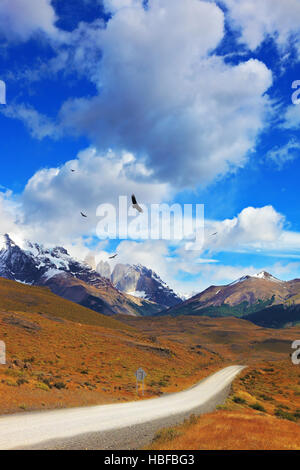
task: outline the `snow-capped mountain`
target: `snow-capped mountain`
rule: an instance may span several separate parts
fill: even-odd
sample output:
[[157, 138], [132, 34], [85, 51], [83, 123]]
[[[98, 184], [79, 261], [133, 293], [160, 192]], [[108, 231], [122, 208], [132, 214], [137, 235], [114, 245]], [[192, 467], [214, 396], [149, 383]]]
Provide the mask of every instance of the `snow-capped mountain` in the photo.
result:
[[263, 271], [259, 273], [252, 276], [253, 277], [255, 277], [261, 279], [269, 280], [269, 281], [282, 283], [285, 282], [273, 276], [269, 273], [265, 271]]
[[119, 290], [125, 293], [154, 302], [164, 307], [171, 307], [179, 304], [182, 300], [154, 271], [139, 264], [135, 265], [123, 264], [117, 263], [110, 275], [110, 267], [108, 262], [101, 261], [97, 267], [97, 271], [111, 280], [112, 284]]
[[240, 278], [236, 280], [229, 284], [230, 285], [239, 284], [237, 283], [243, 282], [252, 278], [262, 279], [274, 282], [282, 283], [286, 281], [282, 281], [277, 278], [273, 276], [269, 273], [265, 271], [262, 271], [258, 273], [250, 276], [251, 275], [247, 275]]
[[299, 302], [298, 298], [300, 293], [300, 280], [283, 281], [273, 276], [266, 271], [262, 271], [254, 275], [246, 275], [234, 281], [227, 285], [219, 286], [210, 286], [202, 292], [178, 305], [161, 313], [171, 315], [183, 315], [226, 316], [235, 316], [245, 318], [252, 314], [269, 308], [273, 306], [286, 304], [287, 305], [291, 302]]
[[109, 281], [101, 276], [86, 264], [72, 258], [63, 247], [56, 247], [52, 249], [46, 249], [41, 245], [27, 241], [24, 249], [22, 249], [14, 243], [6, 233], [5, 238], [5, 248], [0, 251], [0, 276], [28, 284], [35, 285], [47, 284], [45, 283], [55, 276], [63, 274], [69, 274], [76, 278], [96, 287], [102, 287], [112, 285]]
[[0, 276], [34, 286], [47, 286], [56, 294], [107, 315], [120, 314], [138, 315], [155, 313], [160, 310], [160, 306], [143, 299], [136, 299], [131, 298], [114, 287], [111, 281], [94, 270], [90, 266], [71, 257], [63, 247], [48, 249], [36, 243], [27, 242], [24, 250], [14, 243], [9, 236], [5, 234], [5, 246], [0, 252]]

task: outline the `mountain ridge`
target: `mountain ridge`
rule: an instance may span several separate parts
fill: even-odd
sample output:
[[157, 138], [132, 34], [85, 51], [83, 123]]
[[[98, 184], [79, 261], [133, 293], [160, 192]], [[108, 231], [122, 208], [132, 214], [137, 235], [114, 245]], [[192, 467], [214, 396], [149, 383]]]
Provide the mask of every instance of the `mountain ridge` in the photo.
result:
[[136, 299], [121, 292], [112, 284], [110, 280], [102, 276], [88, 265], [71, 257], [64, 247], [45, 248], [41, 245], [27, 241], [23, 250], [5, 233], [5, 247], [0, 252], [0, 276], [15, 281], [30, 285], [49, 287], [52, 292], [68, 300], [73, 301], [98, 312], [108, 315], [121, 314], [137, 315], [157, 313], [162, 307], [145, 299]]
[[163, 306], [163, 308], [175, 306], [183, 301], [154, 271], [140, 264], [135, 264], [133, 265], [117, 263], [112, 272], [110, 278], [114, 286], [119, 290], [125, 293], [151, 301]]
[[[256, 324], [261, 324], [266, 327], [274, 327], [297, 323], [300, 319], [300, 279], [295, 279], [288, 281], [283, 281], [273, 276], [265, 270], [252, 276], [248, 275], [244, 276], [229, 284], [221, 286], [210, 286], [206, 289], [190, 298], [179, 305], [158, 313], [158, 315], [189, 315], [218, 317], [227, 316], [233, 316], [246, 319], [252, 321]], [[272, 321], [271, 312], [272, 307], [276, 313], [276, 321]], [[264, 319], [260, 318], [261, 311]], [[287, 317], [287, 311], [291, 312]]]

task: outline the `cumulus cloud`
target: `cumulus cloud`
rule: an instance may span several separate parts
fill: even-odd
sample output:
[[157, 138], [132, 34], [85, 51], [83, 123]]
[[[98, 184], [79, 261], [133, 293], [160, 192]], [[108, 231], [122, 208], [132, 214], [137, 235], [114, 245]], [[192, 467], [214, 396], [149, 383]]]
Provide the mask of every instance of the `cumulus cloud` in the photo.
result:
[[264, 265], [233, 266], [220, 264], [221, 265], [207, 265], [203, 266], [198, 278], [194, 279], [190, 286], [193, 287], [194, 292], [198, 293], [211, 285], [222, 285], [230, 283], [246, 275], [255, 275], [263, 270], [269, 272], [276, 277], [283, 280], [289, 280], [297, 277], [300, 264], [299, 262], [285, 264], [280, 262], [275, 262], [277, 263]]
[[[224, 36], [224, 15], [221, 9], [214, 4], [198, 0], [163, 0], [149, 1], [146, 9], [141, 0], [116, 1], [111, 0], [104, 3], [112, 15], [105, 28], [100, 21], [89, 24], [82, 24], [69, 36], [55, 63], [55, 67], [62, 68], [63, 64], [68, 64], [67, 69], [75, 68], [82, 73], [86, 73], [97, 88], [97, 95], [91, 98], [71, 99], [64, 103], [58, 116], [56, 128], [71, 133], [88, 135], [102, 152], [112, 147], [117, 152], [125, 149], [144, 161], [155, 177], [172, 183], [178, 187], [185, 187], [208, 183], [218, 176], [243, 165], [255, 145], [257, 136], [263, 127], [268, 100], [265, 93], [272, 83], [272, 74], [262, 62], [252, 59], [234, 66], [225, 63], [222, 57], [212, 54]], [[52, 129], [55, 136], [58, 130]]]
[[251, 50], [255, 50], [267, 37], [273, 38], [276, 42], [280, 49], [287, 50], [293, 41], [300, 51], [300, 34], [299, 30], [300, 18], [300, 4], [298, 0], [237, 0], [223, 0], [223, 2], [228, 9], [230, 18], [234, 27], [241, 32], [241, 41], [245, 43]]
[[195, 259], [190, 252], [177, 252], [177, 256], [171, 255], [170, 247], [166, 241], [155, 242], [150, 240], [141, 242], [129, 241], [122, 241], [118, 247], [118, 258], [114, 260], [108, 260], [109, 252], [104, 250], [97, 253], [95, 265], [101, 260], [108, 261], [112, 269], [116, 263], [132, 264], [136, 264], [140, 263], [152, 269], [174, 290], [184, 296], [189, 297], [204, 290], [210, 285], [220, 285], [229, 283], [245, 275], [253, 275], [264, 270], [271, 273], [278, 278], [286, 280], [297, 277], [300, 264], [299, 262], [291, 262], [283, 263], [281, 262], [269, 263], [262, 265], [259, 259], [256, 260], [257, 264], [248, 265], [244, 266], [240, 265], [234, 266], [213, 262], [209, 259]]
[[285, 220], [284, 216], [276, 211], [272, 206], [265, 206], [261, 208], [248, 207], [244, 209], [235, 217], [231, 219], [227, 219], [218, 222], [208, 221], [207, 226], [218, 232], [217, 237], [212, 237], [207, 240], [207, 245], [211, 251], [227, 251], [252, 250], [266, 248], [273, 249], [284, 232], [283, 228]]
[[26, 105], [15, 105], [7, 109], [7, 115], [22, 120], [35, 138], [62, 136], [62, 132], [88, 136], [103, 153], [110, 147], [116, 152], [130, 151], [152, 171], [153, 177], [181, 188], [207, 184], [216, 178], [244, 165], [255, 146], [257, 137], [264, 126], [269, 103], [265, 93], [272, 84], [272, 72], [260, 61], [253, 59], [234, 65], [226, 64], [223, 58], [212, 53], [224, 37], [224, 13], [215, 3], [198, 0], [150, 0], [145, 9], [143, 0], [106, 0], [104, 4], [111, 16], [106, 25], [99, 19], [91, 23], [80, 23], [74, 31], [65, 34], [56, 49], [57, 53], [45, 70], [55, 72], [59, 70], [75, 71], [86, 76], [96, 86], [97, 94], [93, 97], [71, 98], [63, 104], [55, 122]]
[[57, 19], [56, 15], [50, 0], [1, 0], [0, 5], [0, 38], [3, 37], [8, 40], [19, 40], [23, 41], [27, 40], [35, 33], [41, 31], [53, 37], [58, 33], [55, 23]]
[[[170, 187], [156, 183], [148, 184], [143, 182], [143, 170], [131, 154], [116, 155], [112, 152], [108, 155], [101, 155], [92, 147], [80, 153], [77, 158], [58, 168], [40, 170], [29, 181], [22, 195], [17, 198], [11, 192], [3, 190], [0, 194], [1, 233], [8, 232], [17, 243], [24, 247], [24, 239], [41, 242], [48, 246], [63, 245], [73, 256], [86, 261], [95, 267], [100, 260], [107, 261], [112, 249], [118, 253], [117, 259], [109, 261], [112, 267], [117, 262], [132, 264], [143, 264], [154, 270], [175, 290], [184, 294], [199, 291], [211, 284], [230, 282], [241, 275], [253, 274], [262, 269], [268, 270], [277, 275], [281, 273], [289, 278], [295, 270], [295, 266], [279, 265], [259, 267], [251, 266], [245, 267], [225, 266], [217, 260], [219, 252], [241, 252], [269, 254], [280, 256], [299, 253], [300, 234], [284, 230], [284, 217], [271, 206], [260, 208], [247, 207], [235, 217], [221, 221], [206, 220], [206, 241], [199, 252], [185, 250], [185, 242], [162, 240], [122, 240], [113, 249], [107, 240], [96, 240], [95, 231], [98, 220], [95, 214], [97, 205], [103, 202], [110, 202], [116, 205], [120, 194], [131, 194], [133, 188], [145, 203], [159, 202], [170, 195]], [[88, 213], [88, 219], [83, 219], [80, 215], [81, 208]], [[212, 231], [218, 231], [217, 237], [209, 237]], [[133, 174], [141, 181], [137, 182]]]
[[[92, 147], [79, 153], [78, 158], [67, 162], [60, 168], [43, 169], [35, 173], [28, 182], [20, 199], [24, 215], [24, 225], [30, 227], [34, 238], [49, 242], [55, 238], [55, 243], [64, 243], [73, 238], [89, 235], [95, 235], [96, 229], [99, 219], [96, 215], [97, 206], [108, 202], [118, 208], [120, 194], [129, 196], [128, 203], [133, 192], [137, 194], [142, 203], [158, 202], [170, 196], [170, 187], [166, 184], [146, 181], [147, 171], [141, 163], [136, 161], [133, 155], [126, 153], [116, 154], [110, 150], [104, 154], [99, 153]], [[83, 219], [80, 215], [80, 210], [88, 215], [88, 219]]]

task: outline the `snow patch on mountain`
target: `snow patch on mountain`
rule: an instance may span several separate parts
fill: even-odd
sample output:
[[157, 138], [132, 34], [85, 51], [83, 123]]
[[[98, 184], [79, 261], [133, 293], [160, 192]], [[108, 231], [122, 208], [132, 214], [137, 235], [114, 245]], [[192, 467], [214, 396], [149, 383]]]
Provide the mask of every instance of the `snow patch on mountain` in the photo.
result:
[[[111, 281], [116, 288], [122, 292], [154, 302], [165, 307], [171, 307], [181, 302], [183, 300], [153, 271], [140, 264], [131, 265], [119, 263], [115, 265], [110, 277]], [[98, 268], [102, 272], [108, 272], [107, 266], [103, 262], [98, 264]]]
[[131, 292], [128, 292], [128, 294], [133, 296], [135, 297], [142, 298], [146, 299], [147, 296], [145, 292], [143, 291], [135, 291]]
[[266, 271], [262, 271], [262, 272], [256, 274], [252, 276], [260, 279], [265, 279], [270, 281], [282, 283], [283, 281], [276, 278], [267, 272]]
[[233, 285], [237, 284], [238, 283], [243, 282], [251, 278], [251, 276], [247, 275], [245, 276], [244, 276], [236, 280], [229, 284], [230, 286]]
[[47, 281], [57, 275], [59, 275], [63, 274], [61, 270], [53, 268], [50, 268], [49, 270], [44, 273], [42, 277], [44, 281]]
[[70, 275], [87, 283], [96, 287], [109, 285], [112, 287], [110, 281], [104, 278], [85, 263], [77, 260], [71, 257], [65, 248], [61, 247], [50, 248], [46, 248], [42, 245], [35, 243], [34, 244], [29, 241], [25, 242], [24, 249], [15, 244], [7, 234], [4, 236], [5, 248], [0, 250], [0, 276], [20, 282], [32, 285], [42, 285], [46, 284], [48, 280], [59, 274]]
[[230, 286], [235, 284], [240, 283], [252, 278], [261, 279], [262, 279], [274, 282], [281, 283], [286, 282], [276, 278], [267, 272], [266, 271], [262, 271], [258, 273], [251, 276], [249, 275], [244, 276], [236, 280], [229, 284]]

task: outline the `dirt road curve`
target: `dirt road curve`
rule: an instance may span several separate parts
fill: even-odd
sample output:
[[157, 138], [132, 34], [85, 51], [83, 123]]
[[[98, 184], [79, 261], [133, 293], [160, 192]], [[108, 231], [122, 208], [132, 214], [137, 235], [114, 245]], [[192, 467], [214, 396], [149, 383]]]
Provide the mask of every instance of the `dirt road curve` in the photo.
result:
[[0, 449], [112, 449], [137, 449], [149, 442], [157, 429], [180, 422], [192, 413], [202, 413], [211, 411], [226, 398], [232, 381], [244, 367], [240, 366], [231, 366], [223, 369], [205, 379], [190, 389], [158, 398], [125, 403], [50, 411], [18, 414], [0, 417]]

